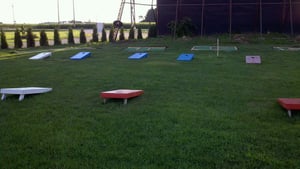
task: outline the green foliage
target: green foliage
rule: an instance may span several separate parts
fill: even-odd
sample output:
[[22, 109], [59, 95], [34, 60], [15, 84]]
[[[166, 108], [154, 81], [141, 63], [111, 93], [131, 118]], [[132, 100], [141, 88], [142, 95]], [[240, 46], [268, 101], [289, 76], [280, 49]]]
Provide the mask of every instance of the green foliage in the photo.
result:
[[49, 46], [48, 38], [46, 33], [45, 30], [41, 30], [40, 33], [40, 46]]
[[19, 29], [16, 29], [14, 35], [14, 48], [19, 49], [17, 48], [22, 48], [23, 44]]
[[124, 29], [122, 27], [120, 30], [119, 40], [121, 41], [125, 40], [124, 31]]
[[134, 39], [135, 37], [135, 31], [133, 27], [131, 27], [129, 31], [128, 39], [131, 40], [129, 39]]
[[6, 36], [3, 30], [1, 28], [0, 34], [1, 32], [1, 43], [0, 41], [1, 45], [1, 49], [8, 49], [8, 44], [6, 38]]
[[61, 41], [59, 33], [59, 29], [57, 28], [55, 28], [54, 31], [54, 44], [55, 46], [63, 44], [61, 42]]
[[180, 20], [179, 20], [177, 24], [176, 25], [175, 21], [170, 21], [172, 22], [168, 23], [168, 28], [171, 30], [172, 34], [173, 36], [175, 31], [177, 32], [175, 33], [177, 37], [189, 36], [189, 37], [194, 35], [194, 33], [196, 29], [196, 28], [191, 19], [187, 17], [185, 17]]
[[92, 40], [90, 41], [94, 42], [98, 42], [99, 40], [98, 36], [98, 32], [97, 27], [94, 27], [93, 29]]
[[137, 39], [143, 39], [142, 31], [141, 27], [138, 27], [138, 32]]
[[70, 28], [68, 30], [68, 44], [75, 44], [73, 32], [73, 30], [74, 29]]
[[153, 38], [157, 37], [157, 29], [156, 25], [153, 25], [149, 27], [148, 34], [148, 38]]
[[87, 41], [86, 36], [84, 30], [85, 29], [81, 29], [80, 34], [80, 44], [85, 44]]
[[152, 8], [148, 10], [144, 20], [141, 22], [156, 22], [156, 18], [157, 8], [154, 9]]
[[107, 40], [107, 35], [105, 29], [103, 27], [102, 31], [101, 42], [106, 42]]
[[115, 41], [114, 36], [114, 30], [112, 27], [109, 32], [109, 42], [114, 42]]
[[35, 47], [35, 43], [34, 36], [32, 30], [32, 28], [28, 28], [27, 31], [26, 42], [27, 40], [27, 48]]

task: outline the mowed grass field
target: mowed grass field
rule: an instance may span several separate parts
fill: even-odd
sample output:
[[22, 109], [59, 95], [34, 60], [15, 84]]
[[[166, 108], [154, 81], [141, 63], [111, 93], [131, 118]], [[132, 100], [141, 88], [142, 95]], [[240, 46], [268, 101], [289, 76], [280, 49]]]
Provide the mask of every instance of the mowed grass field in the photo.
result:
[[[102, 168], [131, 169], [135, 168], [144, 169], [238, 168], [267, 168], [294, 169], [300, 167], [300, 113], [296, 111], [290, 119], [287, 114], [277, 103], [277, 97], [300, 97], [300, 53], [296, 51], [274, 51], [273, 46], [291, 46], [296, 44], [286, 39], [253, 40], [246, 44], [231, 43], [227, 38], [221, 37], [221, 46], [236, 46], [240, 49], [235, 52], [220, 52], [220, 56], [216, 56], [216, 52], [208, 51], [190, 51], [193, 45], [215, 45], [216, 37], [171, 40], [171, 37], [85, 46], [66, 46], [17, 50], [0, 50], [0, 88], [37, 86], [54, 88], [52, 92], [38, 95], [26, 95], [24, 100], [19, 103], [17, 95], [9, 95], [6, 100], [0, 102], [0, 168], [40, 168], [81, 169]], [[99, 96], [100, 92], [119, 88], [141, 89], [145, 92], [142, 96], [129, 100], [127, 105], [123, 105], [123, 100], [109, 100], [105, 105]], [[148, 52], [150, 56], [142, 60], [127, 60], [131, 53], [124, 50], [129, 46], [168, 46], [165, 51]], [[91, 57], [77, 62], [68, 58], [80, 51], [88, 51], [92, 53]], [[44, 60], [29, 60], [27, 59], [41, 51], [52, 51], [54, 55]], [[262, 65], [245, 64], [245, 55], [261, 55]], [[190, 62], [177, 62], [176, 57], [182, 53], [195, 53], [195, 59]]]

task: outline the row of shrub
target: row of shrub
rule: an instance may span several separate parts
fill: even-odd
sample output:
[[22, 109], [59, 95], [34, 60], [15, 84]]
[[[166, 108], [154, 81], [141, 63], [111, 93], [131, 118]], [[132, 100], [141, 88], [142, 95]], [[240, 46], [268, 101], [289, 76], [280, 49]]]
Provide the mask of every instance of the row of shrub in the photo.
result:
[[[35, 47], [35, 38], [37, 38], [37, 36], [33, 34], [32, 29], [33, 28], [28, 28], [25, 34], [24, 30], [22, 30], [16, 29], [14, 33], [14, 48], [21, 48], [23, 47], [23, 43], [22, 38], [26, 38], [26, 44], [27, 48]], [[108, 39], [107, 40], [107, 35], [105, 29], [102, 30], [102, 35], [99, 41], [98, 29], [94, 26], [93, 30], [91, 42], [113, 42], [116, 40], [114, 36], [114, 28], [110, 28]], [[46, 33], [45, 30], [41, 30], [40, 33], [39, 40], [40, 46], [49, 46], [48, 38]], [[62, 43], [59, 34], [59, 29], [55, 28], [53, 34], [54, 32], [54, 41], [53, 45], [55, 46], [63, 44]], [[8, 48], [8, 44], [6, 38], [5, 33], [2, 29], [1, 32], [1, 49], [6, 49]], [[68, 37], [67, 42], [71, 45], [75, 44], [73, 32], [73, 28], [69, 28], [68, 31]], [[84, 44], [87, 43], [87, 39], [83, 28], [81, 28], [79, 39], [80, 44]], [[156, 26], [154, 25], [149, 28], [148, 35], [148, 37], [155, 37], [157, 36], [156, 31]], [[123, 26], [119, 31], [119, 40], [121, 41], [125, 40], [124, 30]], [[128, 39], [135, 39], [135, 32], [134, 28], [130, 28], [129, 33]], [[137, 33], [137, 39], [143, 39], [142, 31], [141, 27], [139, 27]]]

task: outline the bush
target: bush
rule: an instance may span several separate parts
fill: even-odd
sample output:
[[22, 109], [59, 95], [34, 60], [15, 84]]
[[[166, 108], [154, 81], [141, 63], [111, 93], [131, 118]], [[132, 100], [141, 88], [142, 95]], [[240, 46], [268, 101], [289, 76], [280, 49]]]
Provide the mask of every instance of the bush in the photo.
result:
[[149, 38], [153, 38], [157, 37], [157, 30], [156, 25], [152, 25], [151, 27], [150, 25], [148, 32], [148, 36]]
[[80, 34], [80, 42], [81, 44], [85, 44], [87, 41], [85, 33], [83, 29], [81, 29]]
[[[174, 32], [177, 37], [189, 36], [193, 36], [196, 29], [196, 28], [192, 22], [192, 20], [190, 18], [186, 17], [182, 18], [184, 19], [179, 20], [177, 24], [176, 23], [176, 28], [175, 28], [175, 22], [176, 21], [170, 21], [172, 22], [168, 23], [168, 27], [171, 31], [173, 35], [174, 33]], [[175, 30], [176, 29], [176, 32], [175, 31]]]
[[143, 39], [142, 30], [139, 26], [138, 31], [137, 39]]
[[71, 28], [69, 28], [68, 35], [68, 44], [75, 44], [73, 32], [73, 29]]
[[27, 48], [34, 47], [35, 47], [35, 43], [34, 36], [32, 32], [32, 29], [30, 28], [27, 29], [27, 34], [26, 38], [27, 42]]
[[1, 28], [1, 49], [8, 49], [8, 44], [6, 38], [6, 36], [3, 30]]
[[102, 32], [101, 42], [106, 42], [107, 40], [107, 35], [105, 29], [103, 27]]
[[14, 48], [22, 48], [23, 44], [21, 36], [19, 29], [16, 29], [15, 33], [14, 34]]
[[120, 30], [119, 40], [121, 41], [125, 40], [124, 31], [124, 29], [122, 27]]
[[114, 36], [114, 30], [115, 29], [111, 28], [109, 34], [109, 42], [114, 42], [115, 41]]
[[98, 36], [98, 32], [97, 27], [94, 27], [93, 30], [92, 38], [92, 42], [98, 42], [99, 40]]
[[40, 33], [40, 46], [49, 46], [47, 34], [46, 34], [45, 30], [41, 30]]
[[132, 28], [130, 28], [128, 39], [134, 39], [134, 35], [135, 35], [133, 26]]
[[62, 44], [61, 41], [59, 34], [59, 31], [56, 27], [54, 30], [54, 45], [61, 45]]

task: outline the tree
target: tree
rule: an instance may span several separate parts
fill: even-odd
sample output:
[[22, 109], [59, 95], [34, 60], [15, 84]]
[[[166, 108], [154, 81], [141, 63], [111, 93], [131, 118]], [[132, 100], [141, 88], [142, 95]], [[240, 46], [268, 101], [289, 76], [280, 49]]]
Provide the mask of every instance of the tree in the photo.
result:
[[157, 29], [155, 25], [153, 25], [149, 27], [148, 33], [148, 37], [151, 38], [157, 37]]
[[61, 45], [62, 44], [61, 41], [59, 34], [59, 32], [58, 28], [55, 28], [54, 31], [54, 45], [56, 46], [57, 45]]
[[19, 29], [16, 29], [14, 36], [14, 48], [22, 48], [23, 44], [21, 36]]
[[143, 39], [142, 30], [140, 26], [138, 29], [138, 34], [137, 39]]
[[135, 35], [133, 26], [132, 28], [130, 28], [128, 39], [134, 39], [134, 35]]
[[8, 49], [8, 44], [6, 38], [6, 36], [3, 30], [1, 28], [1, 49]]
[[125, 40], [124, 31], [124, 29], [122, 27], [120, 30], [119, 40], [121, 41]]
[[85, 33], [83, 29], [81, 29], [80, 34], [80, 42], [81, 44], [85, 44], [87, 41]]
[[154, 9], [152, 8], [148, 10], [144, 20], [141, 22], [156, 22], [156, 18], [157, 8]]
[[92, 42], [98, 42], [99, 40], [98, 36], [98, 32], [97, 27], [94, 27], [93, 30], [92, 38]]
[[27, 42], [27, 48], [34, 47], [35, 47], [35, 43], [34, 36], [32, 32], [32, 29], [30, 28], [27, 29], [27, 34], [26, 38]]
[[105, 30], [103, 26], [102, 33], [101, 42], [106, 42], [107, 40], [107, 35]]
[[47, 34], [46, 34], [45, 30], [41, 30], [40, 33], [40, 46], [49, 46]]
[[68, 35], [68, 44], [75, 44], [73, 32], [73, 29], [71, 28], [69, 28]]
[[109, 42], [114, 42], [115, 41], [114, 36], [114, 30], [115, 29], [111, 28], [109, 34]]

